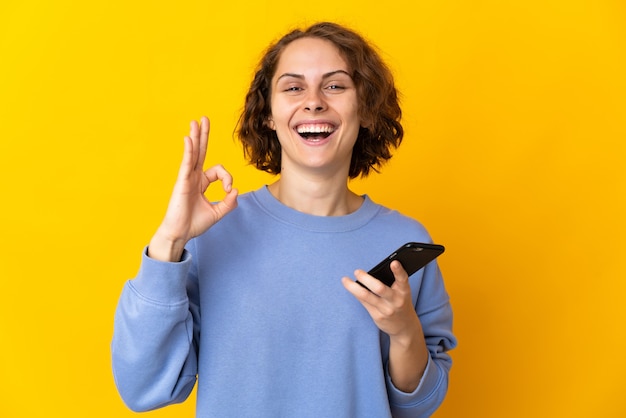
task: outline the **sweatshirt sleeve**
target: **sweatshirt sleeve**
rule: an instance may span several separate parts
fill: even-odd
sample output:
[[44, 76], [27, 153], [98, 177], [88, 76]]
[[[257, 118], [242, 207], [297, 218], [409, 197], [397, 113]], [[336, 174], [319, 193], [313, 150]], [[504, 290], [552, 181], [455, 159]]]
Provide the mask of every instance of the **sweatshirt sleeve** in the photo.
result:
[[184, 401], [194, 388], [197, 372], [197, 328], [199, 312], [197, 301], [197, 283], [188, 278], [192, 263], [192, 256], [186, 249], [180, 262], [174, 263], [157, 261], [147, 257], [147, 248], [143, 254], [141, 266], [137, 276], [125, 284], [115, 313], [113, 337], [111, 347], [113, 373], [119, 393], [129, 408], [135, 411], [145, 411]]
[[[448, 389], [448, 377], [452, 362], [448, 352], [458, 344], [452, 332], [452, 311], [448, 295], [445, 289], [440, 270], [436, 262], [432, 262], [425, 267], [421, 282], [413, 292], [417, 292], [416, 303], [416, 311], [420, 319], [430, 357], [419, 385], [413, 393], [405, 393], [394, 387], [387, 369], [386, 374], [388, 392], [393, 418], [414, 418], [431, 416], [443, 402]], [[417, 283], [410, 282], [412, 287]]]

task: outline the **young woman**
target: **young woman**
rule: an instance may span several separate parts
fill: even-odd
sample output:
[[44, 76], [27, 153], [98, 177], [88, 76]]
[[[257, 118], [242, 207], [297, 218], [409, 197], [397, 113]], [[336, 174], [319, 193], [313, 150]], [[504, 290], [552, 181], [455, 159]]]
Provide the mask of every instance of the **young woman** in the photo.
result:
[[[391, 265], [396, 280], [390, 288], [364, 272], [406, 241], [431, 242], [422, 224], [350, 191], [347, 181], [379, 167], [402, 141], [401, 115], [392, 76], [373, 48], [353, 31], [329, 22], [290, 32], [267, 50], [250, 88], [238, 130], [246, 156], [260, 169], [279, 175], [273, 184], [239, 196], [230, 174], [221, 166], [203, 168], [209, 132], [209, 121], [192, 122], [179, 174], [166, 215], [145, 251], [137, 277], [125, 285], [116, 314], [112, 349], [114, 376], [123, 399], [134, 410], [149, 410], [185, 400], [198, 380], [197, 417], [416, 417], [432, 415], [445, 396], [451, 360], [447, 352], [455, 346], [451, 308], [436, 261], [409, 277], [398, 261]], [[208, 202], [203, 193], [215, 181], [221, 181], [226, 196], [216, 204]]]

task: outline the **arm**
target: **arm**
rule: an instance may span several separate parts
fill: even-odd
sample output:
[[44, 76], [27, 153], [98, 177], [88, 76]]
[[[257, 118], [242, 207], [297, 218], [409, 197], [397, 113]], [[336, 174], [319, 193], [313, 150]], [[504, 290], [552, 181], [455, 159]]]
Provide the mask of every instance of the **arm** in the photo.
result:
[[443, 400], [447, 391], [448, 373], [452, 362], [447, 352], [457, 344], [451, 331], [452, 317], [449, 301], [438, 266], [434, 262], [424, 268], [421, 283], [413, 292], [412, 297], [407, 274], [399, 263], [391, 263], [396, 281], [389, 288], [360, 269], [355, 272], [356, 279], [372, 290], [371, 292], [349, 279], [344, 277], [344, 285], [365, 307], [376, 324], [389, 338], [389, 357], [387, 365], [387, 383], [391, 408], [395, 417], [429, 416], [436, 410]]
[[140, 270], [136, 278], [126, 283], [116, 309], [113, 338], [111, 347], [113, 372], [118, 390], [125, 403], [134, 411], [144, 411], [183, 401], [187, 398], [195, 383], [197, 371], [197, 350], [199, 313], [197, 301], [197, 282], [187, 279], [191, 263], [191, 254], [185, 251], [180, 263], [166, 263], [153, 260], [144, 253]]
[[[153, 409], [171, 403], [180, 402], [186, 398], [194, 385], [197, 371], [197, 330], [199, 326], [199, 317], [197, 281], [191, 268], [191, 254], [183, 250], [190, 239], [203, 233], [237, 206], [237, 190], [232, 188], [232, 178], [222, 166], [216, 166], [204, 171], [203, 166], [208, 142], [209, 120], [203, 116], [200, 126], [196, 121], [192, 122], [189, 136], [185, 137], [185, 149], [183, 159], [164, 219], [151, 241], [143, 259], [141, 268], [137, 277], [126, 284], [120, 299], [116, 313], [112, 349], [113, 370], [120, 394], [131, 409], [140, 410]], [[226, 195], [223, 200], [215, 204], [209, 203], [204, 194], [211, 183], [221, 180]]]
[[394, 384], [399, 390], [410, 393], [417, 388], [427, 364], [429, 357], [420, 322], [412, 304], [410, 287], [408, 281], [408, 276], [398, 261], [393, 261], [390, 266], [395, 278], [394, 283], [390, 288], [360, 269], [354, 272], [358, 281], [366, 286], [370, 291], [360, 286], [355, 287], [351, 280], [344, 278], [344, 286], [363, 304], [378, 327], [389, 336], [390, 341], [388, 370]]

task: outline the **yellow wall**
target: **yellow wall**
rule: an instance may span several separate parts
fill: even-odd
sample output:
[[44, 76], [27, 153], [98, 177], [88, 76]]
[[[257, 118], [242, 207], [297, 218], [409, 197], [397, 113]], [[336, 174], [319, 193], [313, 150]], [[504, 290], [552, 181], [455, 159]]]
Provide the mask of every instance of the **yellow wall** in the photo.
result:
[[[246, 166], [231, 134], [252, 69], [265, 45], [293, 25], [329, 18], [359, 29], [379, 46], [396, 73], [405, 111], [406, 141], [383, 173], [355, 183], [354, 188], [422, 220], [449, 251], [440, 259], [455, 309], [455, 330], [459, 338], [449, 395], [436, 417], [626, 417], [623, 392], [626, 369], [626, 267], [624, 262], [626, 229], [626, 6], [619, 0], [349, 1], [294, 2], [290, 0], [141, 2], [113, 0], [49, 1], [21, 0], [0, 4], [0, 175], [2, 198], [0, 261], [0, 417], [131, 417], [114, 390], [108, 354], [113, 310], [123, 282], [137, 272], [140, 251], [160, 221], [175, 176], [189, 120], [207, 113], [212, 119], [209, 163], [222, 162], [231, 170], [240, 189], [249, 190], [271, 180]], [[193, 402], [145, 415], [151, 417], [193, 417]]]

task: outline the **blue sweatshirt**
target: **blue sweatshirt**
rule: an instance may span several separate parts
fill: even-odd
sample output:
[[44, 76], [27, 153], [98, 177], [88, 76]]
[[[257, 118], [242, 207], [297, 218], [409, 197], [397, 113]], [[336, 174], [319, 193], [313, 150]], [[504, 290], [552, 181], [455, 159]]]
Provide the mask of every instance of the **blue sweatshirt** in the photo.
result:
[[387, 371], [389, 340], [376, 326], [364, 308], [341, 284], [342, 276], [352, 276], [356, 268], [368, 270], [407, 241], [430, 242], [429, 234], [418, 222], [374, 203], [366, 195], [363, 205], [353, 214], [336, 217], [313, 216], [296, 211], [280, 203], [264, 188], [238, 197], [238, 207], [207, 232], [189, 242], [181, 261], [176, 263], [159, 262], [144, 255], [138, 275], [126, 283], [117, 307], [112, 345], [113, 370], [119, 392], [128, 406], [137, 412], [185, 401], [197, 381], [197, 417], [296, 417], [300, 418], [423, 417], [431, 415], [445, 398], [451, 360], [447, 352], [457, 344], [452, 332], [452, 314], [448, 296], [436, 260], [410, 277], [415, 309], [421, 321], [430, 355], [426, 370], [418, 387], [413, 393], [404, 393], [394, 387]]

